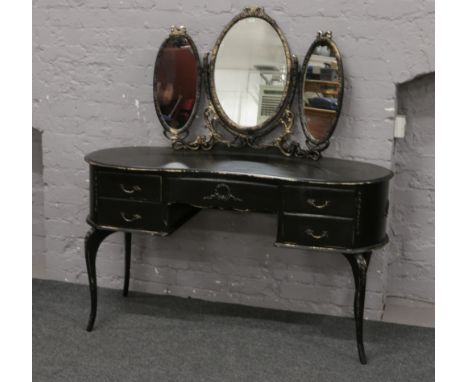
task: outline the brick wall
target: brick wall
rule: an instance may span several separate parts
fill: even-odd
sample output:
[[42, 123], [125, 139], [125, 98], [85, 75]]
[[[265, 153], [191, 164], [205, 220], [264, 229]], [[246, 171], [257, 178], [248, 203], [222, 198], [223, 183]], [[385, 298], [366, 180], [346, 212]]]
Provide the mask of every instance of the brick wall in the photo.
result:
[[[130, 145], [167, 146], [152, 105], [152, 78], [155, 55], [171, 24], [186, 25], [201, 54], [211, 49], [222, 28], [247, 4], [226, 0], [192, 1], [34, 0], [33, 5], [33, 124], [43, 131], [45, 241], [47, 278], [83, 283], [87, 282], [83, 253], [83, 238], [88, 228], [85, 221], [88, 210], [88, 170], [82, 156], [91, 151], [102, 148]], [[172, 236], [165, 238], [135, 235], [131, 288], [137, 290], [328, 314], [349, 315], [352, 309], [353, 284], [349, 267], [344, 258], [338, 255], [273, 248], [276, 223], [275, 216], [214, 211], [203, 211]], [[298, 1], [258, 0], [255, 5], [263, 5], [284, 31], [293, 52], [301, 61], [318, 30], [333, 30], [335, 40], [343, 55], [346, 80], [342, 115], [327, 156], [357, 159], [391, 167], [393, 144], [393, 119], [395, 112], [395, 85], [434, 69], [434, 5], [432, 1], [416, 0], [381, 1], [307, 0]], [[389, 249], [375, 252], [370, 268], [366, 316], [375, 319], [381, 318], [386, 291]], [[121, 288], [123, 273], [122, 235], [109, 238], [102, 246], [98, 258], [99, 285]], [[195, 120], [194, 129], [201, 127], [201, 117]]]
[[406, 138], [396, 140], [394, 162], [395, 179], [393, 183], [391, 232], [393, 236], [392, 244], [394, 249], [389, 257], [387, 295], [387, 299], [400, 304], [421, 306], [434, 304], [434, 272], [435, 261], [434, 234], [435, 164], [435, 140], [434, 117], [435, 95], [434, 72], [398, 86], [398, 112], [407, 116]]

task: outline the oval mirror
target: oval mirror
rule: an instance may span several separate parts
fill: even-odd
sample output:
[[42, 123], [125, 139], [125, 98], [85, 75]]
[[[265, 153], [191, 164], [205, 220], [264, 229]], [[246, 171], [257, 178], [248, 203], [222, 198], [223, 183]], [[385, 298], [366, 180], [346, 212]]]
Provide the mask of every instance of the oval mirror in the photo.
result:
[[163, 43], [160, 48], [156, 59], [153, 82], [153, 96], [157, 115], [164, 129], [164, 134], [173, 139], [183, 136], [195, 116], [199, 101], [201, 81], [201, 66], [197, 50], [193, 41], [187, 33], [184, 27], [176, 27], [172, 26], [170, 35]]
[[219, 38], [213, 50], [213, 56], [210, 68], [210, 84], [212, 100], [218, 114], [229, 129], [239, 135], [246, 135], [250, 133], [268, 130], [271, 124], [280, 114], [286, 105], [290, 86], [291, 56], [288, 44], [279, 28], [273, 20], [263, 12], [263, 8], [246, 8], [241, 14], [235, 17], [225, 29]]
[[299, 98], [300, 114], [301, 121], [306, 137], [315, 144], [320, 144], [328, 141], [335, 128], [340, 114], [343, 95], [343, 90], [344, 80], [342, 63], [339, 51], [332, 39], [331, 32], [323, 33], [319, 32], [317, 39], [314, 41], [306, 55], [302, 69], [300, 94]]

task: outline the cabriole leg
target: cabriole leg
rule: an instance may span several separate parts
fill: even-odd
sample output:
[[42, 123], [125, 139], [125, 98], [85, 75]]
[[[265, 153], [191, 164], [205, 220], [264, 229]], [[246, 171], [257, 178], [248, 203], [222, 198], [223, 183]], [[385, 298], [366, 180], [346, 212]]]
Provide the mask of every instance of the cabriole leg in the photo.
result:
[[91, 228], [88, 232], [85, 239], [85, 254], [89, 283], [91, 299], [91, 309], [86, 331], [91, 331], [93, 328], [96, 316], [97, 304], [97, 291], [96, 268], [96, 257], [98, 249], [102, 241], [109, 235], [115, 231], [95, 229], [96, 228]]
[[130, 276], [131, 254], [131, 233], [126, 232], [125, 235], [125, 273], [124, 280], [123, 295], [124, 297], [128, 296], [129, 282]]
[[354, 309], [354, 313], [356, 328], [356, 335], [359, 357], [361, 364], [366, 364], [367, 362], [363, 341], [363, 319], [365, 300], [367, 271], [369, 264], [372, 252], [364, 252], [366, 253], [352, 254], [344, 254], [349, 262], [351, 266], [354, 278], [355, 284]]

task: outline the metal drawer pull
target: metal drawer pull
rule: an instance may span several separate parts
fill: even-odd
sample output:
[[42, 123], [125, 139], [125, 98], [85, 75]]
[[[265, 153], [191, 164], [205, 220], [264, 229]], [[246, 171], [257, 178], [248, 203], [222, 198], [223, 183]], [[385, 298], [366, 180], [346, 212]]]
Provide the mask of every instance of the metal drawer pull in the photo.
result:
[[321, 209], [326, 207], [330, 205], [331, 202], [328, 200], [327, 199], [324, 203], [320, 204], [317, 203], [316, 199], [307, 199], [307, 203], [318, 209]]
[[123, 220], [127, 222], [132, 222], [138, 220], [140, 220], [142, 218], [141, 215], [137, 214], [133, 214], [132, 217], [128, 218], [128, 216], [127, 218], [125, 212], [120, 212], [120, 214]]
[[320, 234], [315, 234], [313, 230], [309, 228], [305, 230], [305, 233], [315, 239], [320, 239], [324, 238], [328, 236], [328, 231], [322, 231], [322, 233]]
[[128, 194], [132, 194], [138, 191], [141, 191], [141, 187], [137, 185], [135, 185], [130, 188], [125, 188], [127, 187], [123, 184], [120, 184], [120, 189], [121, 187], [122, 191]]

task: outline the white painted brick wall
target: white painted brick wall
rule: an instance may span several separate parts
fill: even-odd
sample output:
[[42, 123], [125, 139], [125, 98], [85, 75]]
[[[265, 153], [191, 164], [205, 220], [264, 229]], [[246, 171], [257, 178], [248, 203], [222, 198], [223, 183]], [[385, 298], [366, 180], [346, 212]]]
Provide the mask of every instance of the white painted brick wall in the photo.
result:
[[395, 141], [394, 167], [395, 175], [392, 199], [392, 218], [391, 230], [393, 238], [391, 255], [388, 262], [387, 298], [397, 304], [409, 306], [424, 306], [435, 304], [435, 252], [434, 239], [435, 217], [434, 209], [435, 187], [435, 122], [434, 118], [435, 98], [435, 75], [430, 74], [401, 85], [398, 89], [398, 112], [407, 116], [406, 137]]
[[[155, 55], [171, 24], [186, 25], [202, 54], [211, 49], [222, 28], [247, 4], [228, 0], [183, 1], [179, 0], [126, 1], [34, 0], [33, 8], [33, 125], [43, 131], [44, 167], [44, 187], [45, 241], [48, 278], [87, 283], [83, 253], [83, 238], [88, 228], [85, 221], [88, 210], [88, 175], [83, 156], [90, 151], [107, 147], [134, 145], [168, 146], [155, 114], [152, 99], [152, 78]], [[302, 311], [349, 316], [352, 309], [352, 290], [351, 273], [343, 256], [273, 248], [276, 221], [274, 216], [257, 214], [244, 215], [230, 212], [204, 211], [173, 235], [165, 239], [136, 235], [131, 289]], [[421, 0], [375, 1], [326, 0], [298, 1], [258, 0], [255, 5], [263, 5], [284, 31], [294, 54], [302, 59], [318, 30], [333, 30], [335, 39], [343, 54], [346, 79], [343, 113], [327, 156], [359, 159], [390, 167], [392, 157], [395, 84], [434, 70], [434, 2]], [[121, 288], [123, 267], [122, 236], [111, 237], [102, 245], [98, 260], [99, 286]], [[387, 249], [375, 252], [370, 269], [366, 317], [377, 319], [381, 316], [387, 280]], [[200, 117], [193, 128], [200, 128]]]

